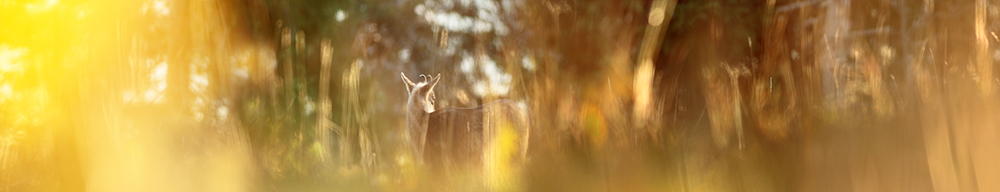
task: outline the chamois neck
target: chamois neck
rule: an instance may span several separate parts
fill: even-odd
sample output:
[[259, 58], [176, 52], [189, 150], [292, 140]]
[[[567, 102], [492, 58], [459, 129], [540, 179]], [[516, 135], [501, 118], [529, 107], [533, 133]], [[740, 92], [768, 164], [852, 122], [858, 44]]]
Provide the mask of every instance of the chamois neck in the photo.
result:
[[430, 112], [425, 111], [422, 105], [417, 102], [420, 101], [413, 97], [407, 100], [406, 109], [406, 127], [404, 131], [408, 140], [411, 142], [411, 148], [417, 158], [422, 159], [423, 148], [424, 142], [423, 142], [427, 129]]

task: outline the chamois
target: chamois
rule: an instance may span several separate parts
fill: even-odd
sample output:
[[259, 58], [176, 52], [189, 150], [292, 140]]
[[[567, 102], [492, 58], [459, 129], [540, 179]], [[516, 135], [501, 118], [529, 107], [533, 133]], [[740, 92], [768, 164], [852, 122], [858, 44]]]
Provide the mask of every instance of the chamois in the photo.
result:
[[[408, 97], [405, 110], [406, 116], [406, 128], [404, 132], [409, 140], [411, 151], [418, 162], [422, 164], [426, 162], [432, 168], [443, 168], [449, 164], [460, 165], [482, 166], [487, 169], [492, 165], [496, 165], [498, 159], [509, 159], [513, 162], [521, 162], [526, 156], [528, 144], [529, 129], [526, 115], [521, 110], [512, 100], [499, 100], [472, 108], [452, 108], [436, 110], [434, 103], [435, 97], [434, 88], [440, 80], [440, 73], [428, 81], [428, 76], [420, 75], [425, 79], [421, 82], [413, 83], [401, 72], [401, 77], [405, 84], [408, 92]], [[514, 140], [511, 136], [516, 136], [516, 142], [517, 151], [504, 152], [500, 146], [507, 141]]]

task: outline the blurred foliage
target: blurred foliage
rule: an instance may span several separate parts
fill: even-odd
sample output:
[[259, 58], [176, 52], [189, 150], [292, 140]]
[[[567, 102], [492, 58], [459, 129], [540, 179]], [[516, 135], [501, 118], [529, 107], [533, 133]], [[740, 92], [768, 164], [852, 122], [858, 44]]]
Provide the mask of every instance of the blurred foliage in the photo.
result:
[[[764, 1], [717, 0], [677, 2], [662, 33], [649, 35], [653, 1], [486, 0], [344, 1], [299, 0], [192, 1], [188, 0], [96, 1], [0, 1], [0, 53], [0, 191], [318, 191], [325, 190], [362, 191], [518, 191], [749, 191], [895, 191], [931, 190], [960, 191], [999, 189], [995, 184], [998, 120], [995, 71], [996, 5], [985, 1], [967, 2], [891, 0], [853, 2], [796, 0]], [[522, 167], [510, 166], [511, 157], [499, 156], [484, 170], [436, 175], [415, 162], [403, 137], [405, 90], [397, 73], [443, 75], [436, 95], [438, 108], [473, 107], [499, 99], [512, 99], [533, 117], [528, 158]], [[644, 42], [659, 48], [652, 58], [654, 69], [648, 122], [636, 122], [637, 67]], [[505, 128], [489, 150], [512, 153], [519, 138]]]

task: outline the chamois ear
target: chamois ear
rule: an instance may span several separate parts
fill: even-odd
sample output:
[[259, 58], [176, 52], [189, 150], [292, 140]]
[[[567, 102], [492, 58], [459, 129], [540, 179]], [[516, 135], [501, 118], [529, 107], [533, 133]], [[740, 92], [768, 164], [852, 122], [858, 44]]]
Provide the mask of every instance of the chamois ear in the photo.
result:
[[428, 89], [429, 91], [433, 91], [433, 89], [439, 81], [440, 79], [440, 74], [438, 74], [433, 78], [432, 78], [428, 84], [430, 85]]
[[412, 87], [416, 85], [413, 82], [407, 78], [403, 72], [400, 73], [400, 74], [403, 81], [404, 81], [408, 95], [412, 90]]

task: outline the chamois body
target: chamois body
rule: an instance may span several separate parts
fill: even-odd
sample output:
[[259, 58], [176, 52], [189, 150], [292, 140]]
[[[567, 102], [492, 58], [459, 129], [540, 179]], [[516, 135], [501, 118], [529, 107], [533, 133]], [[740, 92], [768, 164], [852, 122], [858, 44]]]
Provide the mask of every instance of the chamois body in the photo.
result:
[[526, 152], [528, 135], [527, 125], [524, 116], [514, 102], [509, 100], [499, 100], [473, 108], [456, 108], [439, 110], [431, 113], [428, 122], [424, 152], [425, 160], [429, 161], [434, 165], [438, 166], [442, 163], [451, 162], [461, 165], [466, 164], [477, 164], [484, 161], [484, 157], [489, 158], [487, 151], [490, 143], [496, 143], [503, 129], [507, 129], [516, 135], [518, 140], [518, 155], [523, 158]]
[[[452, 164], [458, 167], [475, 167], [488, 166], [503, 155], [509, 155], [510, 159], [517, 161], [525, 157], [528, 143], [529, 130], [526, 116], [514, 102], [509, 100], [499, 100], [472, 108], [454, 108], [435, 110], [433, 104], [434, 93], [432, 89], [439, 79], [439, 75], [429, 81], [414, 83], [401, 74], [410, 94], [407, 102], [406, 113], [407, 123], [405, 132], [410, 140], [411, 149], [417, 160], [428, 165], [433, 169], [440, 169]], [[505, 154], [499, 144], [505, 142], [499, 140], [504, 133], [509, 133], [507, 139], [516, 138], [516, 152]]]

